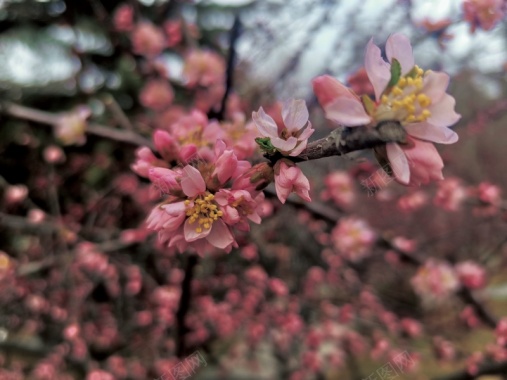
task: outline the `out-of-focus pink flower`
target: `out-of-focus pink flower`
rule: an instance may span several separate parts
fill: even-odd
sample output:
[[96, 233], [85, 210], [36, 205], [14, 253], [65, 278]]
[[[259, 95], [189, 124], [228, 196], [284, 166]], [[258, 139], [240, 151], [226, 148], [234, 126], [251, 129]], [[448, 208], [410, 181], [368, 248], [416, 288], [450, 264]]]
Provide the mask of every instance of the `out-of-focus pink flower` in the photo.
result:
[[497, 344], [503, 346], [507, 344], [507, 318], [502, 318], [498, 323], [496, 329], [495, 328], [496, 340]]
[[281, 159], [275, 164], [274, 171], [275, 189], [280, 202], [285, 203], [290, 193], [294, 192], [304, 200], [310, 202], [311, 200], [309, 193], [310, 185], [308, 180], [299, 167], [298, 167], [290, 161], [285, 159]]
[[486, 282], [486, 273], [484, 268], [478, 264], [472, 261], [463, 261], [465, 262], [458, 263], [455, 267], [457, 273], [462, 285], [470, 289], [479, 289], [485, 286]]
[[[364, 125], [374, 126], [383, 121], [398, 121], [405, 129], [409, 136], [407, 144], [388, 143], [385, 148], [377, 150], [379, 154], [389, 161], [390, 167], [397, 181], [406, 185], [418, 185], [442, 179], [443, 162], [432, 143], [452, 144], [458, 140], [458, 135], [447, 127], [459, 121], [460, 116], [454, 110], [455, 99], [445, 92], [449, 81], [449, 75], [440, 72], [424, 71], [415, 65], [410, 42], [404, 35], [396, 33], [390, 36], [386, 43], [386, 52], [389, 63], [383, 60], [380, 49], [370, 41], [366, 47], [365, 65], [366, 71], [374, 90], [376, 102], [372, 102], [369, 97], [363, 97], [364, 103], [347, 88], [334, 82], [328, 77], [319, 77], [314, 80], [314, 88], [328, 119], [349, 127]], [[391, 65], [395, 60], [400, 64], [401, 76], [391, 78]], [[318, 83], [325, 83], [326, 91], [322, 90], [323, 85]]]
[[469, 305], [467, 305], [460, 314], [460, 318], [469, 328], [473, 328], [477, 327], [480, 323], [480, 321], [475, 312], [473, 307]]
[[371, 248], [376, 238], [376, 234], [370, 227], [366, 221], [353, 217], [348, 217], [346, 218], [342, 218], [337, 225], [332, 231], [332, 238], [335, 248], [347, 259], [353, 262], [357, 262], [368, 256], [371, 252]]
[[179, 44], [182, 40], [183, 35], [182, 34], [182, 24], [181, 20], [169, 20], [164, 23], [163, 27], [167, 37], [167, 43], [168, 47], [173, 47]]
[[78, 106], [72, 111], [61, 115], [55, 127], [54, 132], [57, 139], [61, 141], [65, 145], [69, 145], [76, 144], [81, 145], [86, 142], [85, 134], [87, 125], [86, 121], [91, 115], [91, 109], [86, 106]]
[[39, 223], [43, 221], [45, 219], [46, 215], [42, 210], [38, 209], [30, 209], [27, 216], [28, 220], [32, 222], [33, 223]]
[[466, 190], [459, 179], [453, 177], [445, 179], [438, 184], [438, 190], [435, 196], [434, 200], [434, 204], [442, 208], [447, 211], [457, 211], [461, 206], [463, 202], [467, 197], [467, 193]]
[[213, 51], [194, 49], [185, 56], [185, 65], [183, 70], [183, 74], [187, 81], [187, 86], [192, 88], [198, 85], [205, 87], [211, 86], [215, 84], [221, 84], [224, 82], [225, 72], [225, 63], [222, 57]]
[[128, 4], [121, 4], [115, 11], [113, 17], [113, 25], [117, 31], [124, 32], [131, 31], [133, 28], [134, 22], [133, 24], [134, 16], [134, 10], [132, 6]]
[[481, 182], [477, 188], [474, 188], [469, 191], [470, 195], [476, 196], [480, 202], [478, 206], [473, 209], [475, 213], [480, 216], [489, 216], [494, 215], [498, 212], [500, 207], [502, 203], [501, 193], [501, 189], [499, 187], [488, 182]]
[[433, 337], [433, 346], [436, 355], [438, 359], [444, 362], [453, 360], [456, 356], [456, 352], [454, 346], [450, 341], [446, 340], [439, 336]]
[[86, 380], [115, 380], [115, 378], [111, 373], [101, 370], [93, 370], [86, 375]]
[[262, 107], [256, 112], [252, 112], [252, 118], [262, 136], [270, 139], [271, 145], [283, 154], [291, 156], [297, 156], [307, 147], [308, 138], [312, 135], [314, 131], [308, 119], [309, 114], [304, 100], [291, 99], [284, 103], [282, 110], [283, 125], [277, 125], [273, 118], [266, 113]]
[[166, 46], [165, 36], [164, 36], [163, 32], [150, 22], [142, 22], [137, 24], [131, 34], [132, 49], [134, 53], [149, 58], [154, 58], [160, 54]]
[[409, 318], [403, 318], [400, 323], [403, 330], [410, 338], [415, 338], [421, 336], [422, 332], [422, 327], [421, 323], [413, 319]]
[[4, 194], [4, 198], [7, 204], [14, 204], [19, 203], [25, 200], [28, 195], [28, 188], [24, 185], [9, 185], [6, 189]]
[[504, 0], [465, 0], [463, 3], [464, 19], [470, 23], [471, 31], [473, 34], [478, 26], [484, 30], [490, 30], [504, 17], [506, 6]]
[[483, 182], [478, 185], [477, 194], [480, 201], [486, 204], [494, 206], [499, 206], [501, 202], [501, 189], [497, 186], [487, 182]]
[[156, 111], [161, 111], [170, 106], [174, 98], [174, 93], [172, 88], [170, 84], [163, 80], [151, 80], [145, 84], [140, 93], [139, 97], [141, 104], [145, 107], [152, 109]]
[[484, 354], [481, 352], [475, 352], [467, 358], [466, 363], [467, 373], [471, 375], [472, 376], [476, 376], [478, 372], [479, 368], [479, 364], [483, 363], [484, 358]]
[[412, 212], [417, 210], [424, 206], [427, 202], [428, 197], [426, 193], [422, 191], [414, 191], [404, 196], [399, 198], [397, 205], [400, 210], [404, 212]]
[[445, 300], [449, 296], [453, 293], [458, 290], [460, 283], [457, 275], [454, 269], [447, 263], [433, 259], [428, 259], [418, 270], [415, 276], [411, 279], [411, 283], [415, 291], [422, 299], [425, 303], [429, 304]]
[[347, 172], [341, 171], [335, 171], [325, 177], [324, 181], [326, 188], [321, 195], [324, 200], [332, 199], [339, 207], [346, 208], [350, 207], [355, 202], [356, 198], [354, 183], [353, 179]]
[[55, 145], [51, 145], [47, 147], [46, 147], [43, 152], [43, 156], [46, 162], [53, 164], [56, 164], [64, 162], [66, 158], [65, 154], [61, 148]]

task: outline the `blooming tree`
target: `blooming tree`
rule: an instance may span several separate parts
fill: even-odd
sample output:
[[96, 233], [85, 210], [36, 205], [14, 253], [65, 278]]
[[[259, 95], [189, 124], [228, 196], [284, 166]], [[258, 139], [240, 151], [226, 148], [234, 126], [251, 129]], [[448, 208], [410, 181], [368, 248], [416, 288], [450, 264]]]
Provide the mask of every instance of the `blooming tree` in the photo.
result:
[[[507, 366], [507, 324], [491, 284], [505, 281], [505, 204], [500, 177], [477, 181], [459, 165], [462, 148], [504, 112], [507, 106], [501, 99], [472, 113], [461, 105], [467, 91], [450, 88], [466, 81], [466, 74], [452, 78], [445, 71], [417, 66], [410, 37], [395, 31], [378, 47], [376, 35], [364, 41], [362, 66], [344, 81], [320, 71], [307, 86], [314, 92], [306, 97], [256, 98], [255, 83], [245, 94], [234, 90], [251, 82], [244, 68], [234, 66], [241, 22], [237, 14], [231, 30], [216, 38], [188, 14], [206, 12], [206, 6], [166, 1], [150, 7], [134, 1], [111, 5], [91, 0], [88, 5], [65, 2], [63, 11], [54, 4], [48, 14], [78, 35], [78, 26], [68, 16], [88, 12], [106, 29], [107, 51], [103, 57], [77, 38], [71, 50], [79, 65], [68, 102], [24, 94], [19, 102], [11, 92], [0, 104], [6, 127], [0, 128], [2, 153], [0, 228], [0, 379], [134, 379], [231, 378], [287, 379], [431, 377], [458, 379], [505, 373]], [[417, 24], [419, 40], [437, 38], [437, 48], [444, 52], [452, 23], [463, 23], [474, 33], [493, 32], [506, 12], [504, 1], [463, 1], [459, 19]], [[65, 40], [65, 29], [52, 25], [52, 38]], [[95, 87], [96, 72], [108, 80]], [[412, 2], [398, 2], [410, 12]], [[487, 338], [475, 338], [488, 329]], [[443, 150], [433, 144], [449, 145]]]

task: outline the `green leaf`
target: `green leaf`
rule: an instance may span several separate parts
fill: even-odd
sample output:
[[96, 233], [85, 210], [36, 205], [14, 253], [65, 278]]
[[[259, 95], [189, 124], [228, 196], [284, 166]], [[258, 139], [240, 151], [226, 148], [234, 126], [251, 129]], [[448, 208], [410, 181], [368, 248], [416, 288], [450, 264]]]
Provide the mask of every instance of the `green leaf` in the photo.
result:
[[393, 58], [392, 62], [391, 63], [391, 78], [389, 82], [387, 87], [391, 87], [395, 86], [398, 82], [401, 76], [401, 66], [398, 60], [397, 60]]
[[269, 137], [260, 137], [255, 139], [256, 142], [265, 153], [269, 153], [271, 154], [277, 151], [276, 150], [276, 149], [272, 144]]

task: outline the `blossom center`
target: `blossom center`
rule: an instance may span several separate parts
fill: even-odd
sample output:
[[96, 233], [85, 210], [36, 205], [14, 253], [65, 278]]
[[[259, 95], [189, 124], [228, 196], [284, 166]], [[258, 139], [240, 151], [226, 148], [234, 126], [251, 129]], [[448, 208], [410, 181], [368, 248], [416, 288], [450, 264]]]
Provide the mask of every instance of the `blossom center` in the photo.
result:
[[179, 142], [182, 145], [187, 145], [191, 144], [196, 146], [197, 147], [202, 147], [207, 145], [208, 144], [207, 140], [202, 137], [203, 129], [203, 128], [199, 126], [192, 130], [185, 136], [180, 137]]
[[192, 201], [188, 199], [184, 202], [186, 206], [186, 214], [189, 218], [189, 222], [192, 224], [198, 221], [195, 231], [200, 234], [205, 229], [210, 229], [214, 221], [218, 220], [219, 217], [222, 217], [223, 213], [222, 211], [218, 210], [218, 205], [215, 203], [213, 194], [208, 192], [199, 195]]
[[376, 111], [376, 120], [399, 120], [402, 124], [422, 122], [427, 120], [432, 115], [428, 108], [432, 103], [430, 97], [423, 92], [424, 85], [423, 80], [425, 72], [416, 65], [413, 70], [408, 74], [400, 78], [397, 83], [382, 95]]

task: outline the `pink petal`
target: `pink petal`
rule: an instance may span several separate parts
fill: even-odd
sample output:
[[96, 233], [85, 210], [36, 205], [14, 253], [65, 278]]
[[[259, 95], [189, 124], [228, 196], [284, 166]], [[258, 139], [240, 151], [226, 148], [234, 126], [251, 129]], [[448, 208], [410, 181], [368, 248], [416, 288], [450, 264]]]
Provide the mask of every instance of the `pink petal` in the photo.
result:
[[195, 168], [187, 164], [183, 169], [185, 176], [182, 177], [181, 184], [182, 189], [185, 194], [189, 197], [194, 197], [199, 194], [205, 192], [206, 186], [203, 178], [200, 172]]
[[219, 182], [223, 184], [232, 177], [236, 170], [238, 161], [236, 156], [232, 150], [226, 150], [216, 161], [216, 166], [213, 175], [217, 175]]
[[234, 239], [229, 229], [222, 220], [219, 219], [212, 224], [211, 231], [206, 240], [212, 245], [220, 249], [224, 249], [233, 243], [234, 243]]
[[279, 150], [284, 152], [288, 152], [289, 151], [295, 147], [298, 141], [296, 137], [291, 136], [286, 140], [282, 139], [278, 137], [272, 138], [271, 137], [271, 142], [273, 146]]
[[391, 167], [396, 178], [399, 182], [403, 184], [408, 185], [410, 181], [410, 173], [409, 164], [404, 152], [398, 144], [394, 143], [387, 143], [386, 146], [387, 156]]
[[301, 142], [290, 152], [289, 156], [295, 157], [299, 155], [307, 146], [307, 140], [305, 140]]
[[358, 98], [352, 91], [336, 79], [328, 75], [324, 75], [315, 78], [312, 80], [313, 90], [320, 104], [323, 108], [330, 103], [335, 100], [339, 98], [347, 98], [351, 99]]
[[433, 104], [439, 103], [446, 92], [450, 79], [448, 74], [441, 72], [428, 71], [423, 80], [424, 86], [422, 92], [428, 96], [429, 96]]
[[172, 216], [177, 216], [181, 214], [185, 214], [186, 206], [183, 201], [178, 202], [166, 204], [159, 207], [162, 209], [168, 214]]
[[414, 124], [408, 124], [405, 128], [409, 135], [424, 140], [436, 143], [447, 144], [451, 144], [457, 142], [459, 137], [454, 131], [446, 127], [438, 127], [428, 123], [418, 123]]
[[406, 75], [415, 65], [412, 48], [408, 37], [402, 34], [398, 33], [394, 33], [387, 39], [386, 46], [386, 54], [390, 63], [394, 57], [399, 62], [402, 69], [402, 75]]
[[298, 140], [302, 141], [303, 140], [307, 140], [315, 131], [316, 130], [312, 128], [312, 124], [309, 122], [308, 121], [308, 125], [298, 137]]
[[185, 220], [184, 228], [184, 236], [186, 241], [189, 242], [193, 242], [193, 241], [207, 237], [210, 233], [211, 228], [207, 229], [201, 227], [202, 231], [197, 233], [196, 229], [200, 226], [197, 220], [193, 223], [190, 223], [190, 219]]
[[372, 38], [368, 43], [366, 48], [365, 61], [365, 67], [368, 77], [374, 88], [375, 94], [376, 99], [379, 100], [382, 93], [385, 89], [390, 80], [390, 65], [386, 62], [384, 60], [381, 55], [381, 50], [373, 42]]
[[262, 136], [267, 137], [278, 137], [278, 128], [274, 120], [270, 116], [266, 114], [261, 106], [258, 112], [252, 112], [252, 118]]
[[414, 186], [418, 186], [422, 184], [426, 184], [432, 181], [437, 181], [443, 179], [442, 171], [443, 167], [443, 162], [436, 148], [432, 143], [408, 137], [412, 143], [403, 148], [404, 151], [410, 166], [410, 181], [409, 185]]
[[438, 127], [447, 127], [453, 125], [462, 117], [454, 111], [455, 100], [450, 94], [445, 94], [441, 100], [437, 103], [429, 107], [429, 111], [431, 112], [431, 116], [427, 120], [427, 122], [434, 125]]
[[326, 116], [326, 118], [336, 122], [342, 125], [351, 127], [369, 124], [371, 120], [370, 116], [366, 112], [362, 104], [359, 100], [353, 99], [341, 98], [330, 103], [324, 108]]
[[216, 157], [220, 157], [224, 152], [226, 150], [226, 146], [225, 142], [221, 139], [216, 139], [215, 147], [214, 152]]
[[282, 118], [284, 122], [285, 126], [289, 132], [296, 132], [305, 126], [308, 121], [309, 115], [306, 105], [304, 100], [291, 99], [283, 103], [282, 112]]
[[160, 191], [164, 193], [168, 193], [172, 190], [181, 188], [178, 183], [176, 179], [178, 175], [172, 170], [165, 168], [158, 167], [154, 167], [149, 169], [149, 178], [152, 182]]

